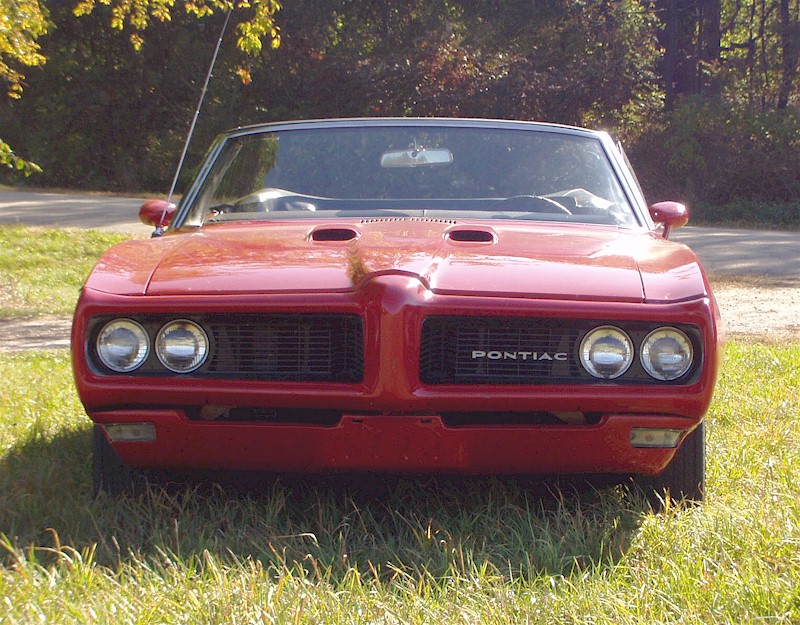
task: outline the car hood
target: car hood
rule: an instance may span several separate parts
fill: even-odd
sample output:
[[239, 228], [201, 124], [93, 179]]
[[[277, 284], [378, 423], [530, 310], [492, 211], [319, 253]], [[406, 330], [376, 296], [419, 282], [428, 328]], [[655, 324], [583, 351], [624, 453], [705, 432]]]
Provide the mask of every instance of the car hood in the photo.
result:
[[650, 232], [584, 224], [465, 222], [444, 219], [396, 218], [324, 223], [308, 221], [219, 224], [146, 241], [130, 241], [114, 247], [100, 260], [87, 283], [88, 288], [123, 295], [151, 295], [340, 292], [352, 292], [376, 275], [397, 274], [415, 276], [434, 293], [537, 298], [634, 302], [648, 301], [673, 302], [707, 295], [707, 284], [694, 254], [685, 246], [665, 240]]

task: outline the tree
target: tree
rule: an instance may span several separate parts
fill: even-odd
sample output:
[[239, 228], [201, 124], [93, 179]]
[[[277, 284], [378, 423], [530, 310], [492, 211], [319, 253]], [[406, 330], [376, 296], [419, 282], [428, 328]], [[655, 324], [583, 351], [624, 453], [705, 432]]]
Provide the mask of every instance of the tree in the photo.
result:
[[703, 95], [716, 97], [721, 92], [718, 77], [721, 54], [721, 0], [657, 0], [657, 6], [664, 25], [660, 40], [665, 51], [661, 67], [665, 88], [667, 109], [672, 109], [681, 96]]
[[800, 50], [800, 0], [741, 0], [725, 4], [727, 15], [725, 22], [729, 25], [723, 34], [723, 48], [730, 74], [729, 97], [740, 104], [761, 112], [786, 109], [793, 102], [797, 103], [797, 79]]
[[777, 105], [777, 109], [786, 109], [789, 102], [800, 64], [800, 3], [792, 10], [789, 0], [780, 0], [780, 25], [779, 29], [780, 35], [782, 61], [780, 83]]
[[247, 94], [270, 112], [286, 116], [400, 115], [490, 117], [541, 119], [571, 123], [614, 123], [615, 113], [646, 98], [657, 84], [652, 70], [657, 52], [652, 38], [653, 20], [639, 0], [543, 0], [533, 3], [523, 0], [295, 0], [282, 10], [279, 18], [285, 25], [285, 41], [277, 51], [266, 50], [253, 66], [253, 85]]
[[[497, 117], [554, 121], [609, 129], [631, 146], [642, 141], [656, 173], [674, 161], [677, 185], [710, 185], [711, 174], [690, 164], [695, 155], [707, 163], [721, 162], [719, 144], [739, 147], [744, 137], [758, 137], [764, 146], [797, 145], [798, 61], [800, 54], [800, 0], [413, 0], [293, 0], [280, 8], [275, 0], [25, 0], [48, 6], [50, 29], [39, 41], [48, 65], [26, 71], [24, 99], [0, 98], [0, 136], [43, 166], [42, 184], [107, 189], [161, 190], [173, 173], [227, 9], [234, 9], [191, 145], [181, 184], [192, 175], [191, 165], [217, 132], [235, 125], [289, 119], [378, 115]], [[725, 134], [718, 144], [706, 142], [704, 116], [713, 114], [722, 121], [712, 127]], [[758, 170], [737, 158], [723, 171]], [[23, 0], [0, 0], [4, 13], [19, 9]], [[17, 171], [3, 168], [1, 179], [10, 183], [21, 179]], [[738, 181], [750, 180], [739, 172], [731, 175]]]
[[[0, 4], [0, 81], [5, 84], [7, 98], [20, 99], [25, 85], [25, 77], [20, 68], [43, 65], [46, 59], [37, 40], [48, 32], [50, 24], [48, 9], [38, 0], [3, 0]], [[183, 4], [186, 14], [199, 18], [208, 17], [219, 11], [235, 10], [239, 16], [237, 47], [246, 54], [253, 55], [261, 52], [263, 40], [268, 40], [274, 49], [280, 44], [280, 34], [272, 16], [281, 8], [277, 0], [189, 0]], [[130, 32], [129, 39], [134, 49], [141, 50], [144, 40], [143, 34], [152, 24], [153, 20], [163, 23], [172, 21], [175, 10], [175, 0], [77, 0], [72, 13], [78, 17], [92, 14], [100, 6], [109, 12], [111, 28], [120, 31], [126, 29]], [[39, 166], [16, 155], [9, 144], [0, 139], [0, 164], [28, 174], [42, 170]], [[61, 10], [62, 6], [56, 2], [52, 9]]]
[[[280, 35], [274, 21], [274, 15], [280, 8], [279, 0], [188, 0], [184, 3], [185, 13], [201, 18], [212, 15], [217, 11], [237, 10], [245, 14], [246, 18], [238, 24], [239, 37], [237, 42], [239, 49], [248, 54], [256, 54], [262, 50], [262, 41], [268, 37], [273, 47], [277, 47], [280, 42]], [[176, 0], [78, 0], [73, 13], [78, 16], [90, 14], [99, 6], [111, 7], [111, 27], [121, 30], [127, 27], [133, 30], [129, 38], [135, 49], [140, 49], [144, 41], [142, 34], [150, 25], [153, 19], [164, 23], [172, 20]]]
[[[7, 97], [17, 99], [22, 95], [25, 76], [21, 71], [21, 67], [33, 67], [43, 64], [45, 59], [36, 40], [47, 31], [48, 26], [47, 13], [37, 0], [4, 0], [0, 5], [0, 80], [4, 85]], [[10, 145], [0, 139], [0, 164], [29, 174], [39, 170], [38, 166], [21, 158], [14, 153]]]

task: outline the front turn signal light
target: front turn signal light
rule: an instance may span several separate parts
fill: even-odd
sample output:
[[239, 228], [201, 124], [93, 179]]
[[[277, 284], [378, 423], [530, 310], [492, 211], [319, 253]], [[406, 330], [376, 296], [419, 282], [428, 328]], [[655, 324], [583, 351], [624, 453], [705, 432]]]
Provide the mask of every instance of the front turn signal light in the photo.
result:
[[636, 428], [631, 429], [630, 442], [631, 446], [635, 448], [675, 448], [678, 444], [684, 431], [679, 429]]
[[156, 439], [156, 430], [155, 425], [151, 422], [143, 422], [139, 423], [126, 423], [104, 424], [102, 426], [111, 442], [154, 442]]

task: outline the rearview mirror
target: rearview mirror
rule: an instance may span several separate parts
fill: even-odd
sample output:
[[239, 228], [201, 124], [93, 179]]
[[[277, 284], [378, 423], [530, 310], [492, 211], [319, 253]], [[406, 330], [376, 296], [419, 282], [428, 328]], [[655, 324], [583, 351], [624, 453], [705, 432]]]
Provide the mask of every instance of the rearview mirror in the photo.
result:
[[422, 166], [428, 166], [448, 164], [453, 163], [453, 155], [451, 151], [446, 149], [410, 149], [406, 150], [401, 150], [385, 152], [381, 158], [381, 167], [386, 168], [412, 168]]

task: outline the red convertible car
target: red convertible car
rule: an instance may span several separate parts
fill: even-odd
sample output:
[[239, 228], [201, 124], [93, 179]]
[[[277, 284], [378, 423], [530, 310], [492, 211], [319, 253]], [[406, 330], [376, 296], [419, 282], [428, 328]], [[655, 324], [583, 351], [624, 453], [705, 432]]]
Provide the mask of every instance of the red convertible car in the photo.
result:
[[648, 206], [620, 148], [604, 133], [563, 126], [515, 121], [379, 118], [279, 123], [240, 128], [219, 136], [177, 208], [160, 200], [144, 204], [139, 217], [163, 236], [125, 242], [108, 250], [88, 277], [75, 312], [72, 339], [74, 371], [80, 397], [94, 424], [94, 489], [114, 494], [129, 489], [147, 469], [191, 469], [314, 473], [493, 474], [617, 474], [671, 498], [702, 498], [705, 454], [703, 417], [709, 406], [720, 363], [719, 315], [703, 269], [690, 249], [668, 240], [669, 230], [687, 223], [686, 208], [671, 201]]

